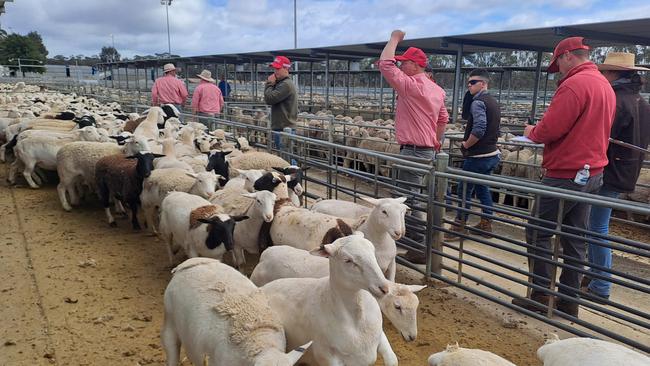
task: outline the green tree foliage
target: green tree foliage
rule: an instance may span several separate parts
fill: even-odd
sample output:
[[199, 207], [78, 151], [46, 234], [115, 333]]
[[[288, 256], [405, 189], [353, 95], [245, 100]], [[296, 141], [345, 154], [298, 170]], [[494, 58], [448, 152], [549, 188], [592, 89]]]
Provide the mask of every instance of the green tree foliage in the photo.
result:
[[[17, 65], [11, 69], [18, 70], [19, 58], [23, 73], [27, 72], [44, 73], [46, 68], [40, 66], [45, 64], [46, 58], [48, 52], [42, 41], [41, 36], [36, 32], [31, 32], [25, 36], [15, 33], [7, 35], [3, 38], [0, 38], [0, 64], [7, 65]], [[40, 67], [31, 67], [28, 65], [35, 65], [36, 63]]]
[[109, 62], [120, 61], [121, 57], [119, 53], [114, 47], [110, 46], [104, 46], [102, 48], [99, 56], [102, 62]]

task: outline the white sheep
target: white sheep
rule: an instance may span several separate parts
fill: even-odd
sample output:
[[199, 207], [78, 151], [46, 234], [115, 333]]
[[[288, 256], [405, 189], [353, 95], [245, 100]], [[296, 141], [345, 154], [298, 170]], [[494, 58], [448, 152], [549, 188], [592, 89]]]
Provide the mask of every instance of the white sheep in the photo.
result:
[[348, 225], [351, 229], [360, 231], [375, 245], [377, 258], [380, 267], [389, 280], [394, 281], [396, 270], [395, 258], [397, 253], [395, 241], [400, 239], [405, 233], [405, 215], [409, 207], [404, 204], [406, 197], [376, 199], [368, 197], [361, 197], [365, 201], [374, 206], [367, 216], [359, 216], [355, 219], [347, 218], [350, 214], [345, 211], [345, 206], [334, 215], [328, 215], [315, 210], [311, 211], [295, 208], [279, 208], [271, 228], [271, 238], [274, 243], [289, 245], [301, 249], [310, 250], [332, 238], [327, 235], [335, 234], [337, 229], [344, 233], [342, 222]]
[[161, 333], [161, 341], [167, 357], [166, 366], [178, 366], [180, 359], [180, 349], [183, 345], [187, 356], [194, 365], [202, 365], [206, 364], [213, 365], [244, 366], [290, 366], [295, 364], [311, 344], [311, 341], [285, 354], [286, 340], [283, 328], [275, 313], [271, 310], [266, 297], [250, 280], [232, 268], [213, 259], [205, 258], [193, 258], [185, 261], [174, 269], [172, 278], [165, 291], [164, 298], [164, 321]]
[[134, 129], [133, 135], [140, 136], [145, 138], [154, 140], [158, 139], [159, 135], [158, 123], [163, 122], [163, 110], [159, 107], [151, 107], [148, 112], [145, 120], [141, 122], [135, 130]]
[[95, 127], [88, 126], [68, 134], [50, 134], [46, 132], [36, 135], [19, 138], [14, 149], [16, 160], [12, 163], [8, 179], [11, 184], [15, 183], [16, 175], [17, 170], [23, 167], [23, 175], [32, 189], [40, 186], [32, 179], [32, 175], [36, 166], [46, 170], [57, 170], [57, 152], [66, 144], [76, 140], [87, 141], [99, 141], [100, 137]]
[[428, 366], [517, 366], [501, 357], [490, 352], [478, 349], [460, 348], [457, 343], [454, 345], [448, 345], [445, 351], [438, 352], [428, 357]]
[[353, 202], [335, 199], [326, 199], [315, 202], [311, 207], [312, 211], [324, 213], [330, 215], [349, 218], [358, 218], [365, 215], [368, 215], [372, 209]]
[[244, 251], [254, 254], [259, 253], [259, 234], [263, 223], [270, 223], [274, 217], [274, 205], [277, 198], [276, 194], [266, 191], [261, 191], [250, 193], [242, 189], [225, 189], [218, 192], [209, 200], [214, 203], [220, 203], [224, 208], [228, 207], [235, 208], [230, 211], [226, 210], [226, 213], [233, 215], [243, 215], [249, 217], [244, 225], [236, 225], [234, 232], [234, 263], [237, 269], [245, 262]]
[[[267, 248], [261, 255], [259, 262], [254, 269], [250, 277], [251, 281], [258, 286], [262, 286], [274, 280], [281, 278], [320, 278], [329, 276], [329, 264], [325, 258], [315, 256], [304, 250], [282, 245]], [[420, 299], [414, 294], [427, 286], [398, 284], [394, 282], [389, 282], [389, 292], [377, 299], [382, 312], [397, 329], [407, 342], [415, 340], [417, 336], [417, 310]]]
[[556, 337], [548, 341], [537, 350], [537, 356], [543, 362], [544, 366], [612, 366], [616, 365], [627, 366], [646, 366], [650, 365], [650, 358], [640, 353], [636, 352], [621, 345], [601, 340], [588, 338], [571, 338], [560, 340]]
[[263, 286], [262, 290], [268, 297], [272, 309], [278, 314], [286, 333], [288, 348], [313, 340], [312, 346], [305, 356], [308, 363], [322, 365], [345, 365], [366, 366], [375, 364], [378, 352], [381, 353], [386, 365], [398, 365], [397, 359], [382, 329], [382, 315], [378, 304], [373, 296], [379, 297], [388, 292], [388, 283], [376, 262], [373, 245], [361, 235], [351, 235], [320, 247], [313, 253], [329, 258], [329, 276], [321, 278], [288, 278], [275, 280]]
[[154, 169], [149, 176], [143, 182], [143, 188], [140, 198], [145, 219], [145, 221], [154, 233], [157, 233], [157, 218], [162, 201], [166, 197], [168, 193], [173, 191], [184, 192], [198, 196], [207, 199], [214, 193], [218, 186], [218, 176], [212, 172], [193, 173], [186, 170], [175, 168]]
[[162, 154], [166, 156], [155, 160], [154, 165], [156, 169], [160, 169], [175, 168], [184, 170], [190, 172], [194, 171], [191, 165], [184, 161], [182, 161], [177, 158], [175, 146], [174, 147], [175, 142], [173, 139], [169, 138], [163, 140], [162, 147]]
[[200, 256], [220, 259], [226, 251], [233, 249], [233, 233], [236, 222], [247, 219], [247, 216], [236, 216], [232, 217], [224, 213], [223, 208], [212, 204], [203, 198], [184, 192], [171, 192], [162, 200], [160, 219], [160, 235], [167, 244], [170, 263], [173, 263], [173, 246], [180, 246], [190, 258]]

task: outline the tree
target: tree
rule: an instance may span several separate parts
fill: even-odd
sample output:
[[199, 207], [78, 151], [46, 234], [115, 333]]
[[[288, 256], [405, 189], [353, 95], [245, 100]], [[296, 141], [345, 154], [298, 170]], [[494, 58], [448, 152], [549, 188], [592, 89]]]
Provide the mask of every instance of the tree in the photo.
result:
[[[0, 64], [7, 65], [16, 65], [10, 68], [14, 70], [19, 69], [19, 59], [26, 59], [20, 61], [20, 68], [24, 73], [28, 72], [45, 73], [45, 68], [41, 66], [44, 65], [46, 60], [47, 50], [43, 44], [39, 34], [31, 31], [30, 35], [24, 36], [15, 33], [11, 34], [0, 40]], [[40, 65], [37, 67], [31, 67], [27, 65], [34, 65], [36, 64]]]
[[114, 47], [110, 46], [104, 46], [102, 48], [99, 56], [103, 63], [104, 62], [112, 62], [121, 60], [121, 57], [119, 53]]

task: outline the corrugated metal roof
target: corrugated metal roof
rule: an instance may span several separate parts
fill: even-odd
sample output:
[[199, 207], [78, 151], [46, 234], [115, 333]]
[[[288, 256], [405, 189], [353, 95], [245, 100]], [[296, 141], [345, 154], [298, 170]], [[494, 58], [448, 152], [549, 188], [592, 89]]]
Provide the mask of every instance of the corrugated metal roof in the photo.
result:
[[[495, 51], [525, 50], [551, 52], [557, 43], [562, 39], [569, 36], [583, 36], [591, 46], [596, 47], [620, 45], [641, 45], [650, 46], [650, 18], [597, 23], [492, 32], [411, 39], [402, 42], [398, 50], [402, 51], [411, 46], [418, 47], [431, 54], [456, 54], [461, 46], [465, 54]], [[177, 62], [185, 64], [208, 63], [221, 63], [238, 64], [252, 62], [268, 62], [276, 55], [285, 55], [296, 61], [322, 61], [329, 53], [330, 59], [358, 59], [366, 57], [378, 57], [386, 42], [322, 47], [254, 52], [206, 55], [175, 58], [117, 62], [112, 64], [122, 66], [126, 65], [149, 66], [157, 65], [167, 62]]]

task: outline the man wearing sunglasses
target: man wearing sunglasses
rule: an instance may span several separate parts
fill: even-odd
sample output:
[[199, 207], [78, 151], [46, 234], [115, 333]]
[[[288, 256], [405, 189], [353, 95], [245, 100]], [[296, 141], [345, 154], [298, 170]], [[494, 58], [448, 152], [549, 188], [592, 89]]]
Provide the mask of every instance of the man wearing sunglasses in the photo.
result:
[[[616, 108], [616, 96], [610, 84], [600, 72], [595, 64], [589, 61], [589, 46], [585, 44], [582, 37], [570, 37], [559, 42], [555, 49], [547, 72], [552, 73], [560, 72], [563, 76], [558, 82], [558, 88], [542, 120], [536, 125], [528, 125], [523, 134], [535, 142], [544, 144], [543, 168], [547, 170], [541, 184], [553, 187], [595, 194], [603, 184], [603, 171], [608, 162], [607, 154], [608, 142]], [[586, 230], [590, 208], [589, 204], [565, 200], [560, 210], [560, 199], [542, 195], [535, 203], [533, 210], [539, 218], [547, 222], [530, 219], [529, 223], [547, 228], [549, 230], [536, 230], [530, 227], [526, 227], [526, 242], [541, 250], [531, 250], [531, 254], [551, 259], [551, 238], [558, 219], [565, 225], [581, 230]], [[573, 231], [571, 237], [560, 235], [564, 264], [580, 268], [585, 260], [586, 246], [584, 235], [579, 231]], [[530, 299], [518, 298], [512, 300], [513, 304], [535, 311], [545, 312], [551, 296], [548, 292], [533, 288]], [[562, 268], [558, 291], [566, 296], [576, 297], [582, 274], [574, 269]], [[533, 283], [544, 288], [549, 288], [554, 265], [536, 258], [533, 262]], [[556, 303], [559, 310], [577, 318], [579, 307], [576, 302], [560, 297]], [[589, 164], [588, 175], [586, 181], [577, 173]]]
[[[463, 163], [463, 170], [476, 173], [489, 175], [500, 162], [500, 152], [497, 147], [501, 116], [500, 107], [496, 99], [488, 93], [489, 73], [483, 69], [476, 69], [470, 72], [467, 87], [472, 99], [467, 116], [467, 123], [461, 147], [461, 151], [465, 159]], [[482, 231], [481, 235], [489, 238], [492, 230], [490, 215], [492, 215], [493, 200], [487, 186], [469, 183], [458, 187], [458, 197], [463, 197], [464, 207], [469, 210], [471, 197], [474, 190], [482, 205], [487, 206], [481, 210], [487, 217], [482, 216], [479, 224], [474, 227]], [[459, 210], [456, 216], [454, 224], [450, 229], [453, 233], [464, 232], [468, 214]], [[458, 235], [450, 233], [444, 236], [449, 240], [457, 239]]]
[[[395, 121], [396, 140], [400, 145], [400, 156], [413, 157], [430, 161], [435, 158], [435, 151], [439, 151], [446, 124], [448, 123], [448, 113], [444, 104], [445, 98], [445, 91], [429, 78], [424, 71], [428, 61], [426, 54], [420, 49], [413, 47], [409, 47], [404, 54], [396, 56], [395, 53], [398, 43], [404, 39], [405, 33], [400, 30], [395, 30], [382, 52], [378, 63], [380, 72], [397, 94]], [[422, 185], [423, 173], [404, 170], [398, 170], [398, 180], [409, 183], [399, 185], [414, 192], [419, 192], [418, 186]], [[417, 210], [416, 215], [423, 219], [423, 214]], [[399, 68], [395, 62], [400, 61]]]

